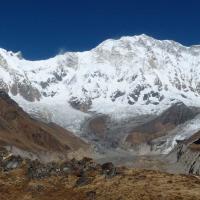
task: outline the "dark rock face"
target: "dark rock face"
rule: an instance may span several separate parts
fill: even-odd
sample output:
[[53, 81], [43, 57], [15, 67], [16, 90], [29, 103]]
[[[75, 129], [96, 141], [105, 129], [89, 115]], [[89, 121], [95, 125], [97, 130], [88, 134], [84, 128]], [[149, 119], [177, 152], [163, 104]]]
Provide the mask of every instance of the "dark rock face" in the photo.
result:
[[[160, 103], [159, 102], [163, 100], [164, 98], [165, 97], [158, 92], [152, 91], [148, 93], [143, 95], [143, 100], [146, 101], [146, 104], [150, 104], [151, 103], [155, 105]], [[150, 98], [153, 97], [157, 99], [157, 102], [151, 101]]]
[[62, 67], [60, 70], [56, 71], [53, 72], [53, 77], [49, 78], [45, 81], [40, 82], [41, 87], [43, 88], [41, 89], [45, 89], [48, 88], [51, 84], [52, 83], [57, 83], [63, 80], [63, 79], [67, 74], [67, 73]]
[[74, 108], [83, 112], [87, 112], [91, 106], [92, 104], [92, 100], [90, 98], [83, 100], [81, 100], [75, 97], [72, 97], [69, 101], [70, 105]]
[[198, 132], [194, 134], [194, 135], [187, 139], [182, 141], [183, 142], [179, 142], [175, 149], [169, 154], [169, 156], [175, 154], [177, 159], [175, 162], [185, 173], [200, 175], [200, 132]]
[[200, 145], [200, 137], [198, 140], [194, 141], [194, 144]]
[[40, 92], [29, 83], [25, 82], [24, 83], [20, 83], [16, 82], [17, 83], [13, 84], [10, 90], [13, 95], [15, 95], [19, 94], [25, 99], [28, 101], [33, 102], [35, 101], [39, 101], [41, 97], [41, 96]]
[[128, 95], [128, 102], [131, 106], [132, 105], [136, 102], [137, 102], [139, 97], [141, 93], [146, 87], [146, 84], [145, 86], [137, 85], [133, 91]]
[[1, 90], [0, 91], [0, 99], [2, 99], [6, 101], [8, 103], [12, 105], [13, 105], [17, 106], [18, 104], [9, 97], [9, 96], [5, 91]]
[[175, 104], [166, 111], [161, 115], [160, 119], [163, 124], [171, 123], [175, 125], [177, 125], [186, 122], [186, 121], [194, 118], [198, 113], [197, 111], [188, 107], [184, 104], [180, 102]]
[[176, 148], [177, 152], [177, 156], [175, 157], [177, 157], [177, 161], [179, 161], [184, 152], [183, 149], [183, 145], [182, 144], [178, 144], [178, 146]]
[[198, 151], [196, 150], [192, 150], [194, 149], [189, 147], [184, 144], [181, 145], [178, 145], [177, 152], [176, 150], [177, 158], [177, 164], [178, 164], [184, 169], [185, 173], [200, 175], [200, 147]]
[[119, 91], [114, 92], [111, 97], [111, 100], [114, 101], [118, 98], [124, 95], [126, 93], [124, 92], [117, 90]]
[[40, 82], [41, 87], [44, 89], [46, 89], [49, 85], [49, 83], [47, 82]]
[[155, 132], [156, 130], [156, 124], [159, 123], [164, 124], [162, 125], [171, 124], [175, 126], [176, 126], [185, 122], [193, 118], [199, 113], [194, 110], [186, 106], [185, 104], [181, 103], [176, 103], [171, 107], [162, 113], [162, 114], [152, 121], [148, 122], [145, 124], [135, 129], [138, 130], [150, 132]]

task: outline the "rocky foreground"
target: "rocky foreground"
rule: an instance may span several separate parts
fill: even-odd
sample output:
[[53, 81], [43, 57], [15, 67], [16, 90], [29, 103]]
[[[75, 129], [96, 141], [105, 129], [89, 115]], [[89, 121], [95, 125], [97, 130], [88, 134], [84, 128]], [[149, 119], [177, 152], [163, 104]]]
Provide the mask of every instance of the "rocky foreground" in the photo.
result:
[[11, 154], [4, 149], [0, 149], [0, 199], [3, 200], [83, 200], [130, 200], [180, 200], [178, 199], [195, 200], [200, 199], [200, 177], [191, 175], [175, 175], [149, 170], [142, 170], [130, 169], [122, 167], [115, 167], [112, 163], [98, 164], [88, 157], [78, 161], [74, 159], [60, 163], [53, 162], [44, 164], [36, 160], [32, 161], [28, 159], [23, 159], [19, 156], [15, 156]]

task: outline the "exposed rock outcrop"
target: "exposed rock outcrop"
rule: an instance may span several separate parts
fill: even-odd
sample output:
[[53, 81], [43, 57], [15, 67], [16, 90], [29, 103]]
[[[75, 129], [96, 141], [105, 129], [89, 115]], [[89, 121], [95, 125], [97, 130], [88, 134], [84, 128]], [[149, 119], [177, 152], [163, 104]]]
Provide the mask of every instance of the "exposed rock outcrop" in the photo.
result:
[[169, 160], [172, 156], [173, 157], [175, 158], [173, 162], [178, 166], [177, 169], [181, 170], [185, 173], [200, 175], [200, 142], [199, 144], [200, 138], [200, 132], [198, 132], [188, 139], [179, 142], [177, 146], [168, 156]]
[[[112, 163], [106, 163], [102, 165], [97, 164], [91, 158], [85, 158], [81, 160], [75, 160], [75, 159], [61, 163], [52, 162], [44, 164], [37, 161], [32, 161], [28, 159], [18, 162], [21, 165], [15, 165], [15, 168], [10, 168], [8, 171], [4, 164], [5, 159], [15, 158], [5, 150], [1, 150], [0, 155], [7, 156], [4, 160], [0, 156], [0, 196], [2, 200], [28, 199], [33, 200], [37, 199], [44, 200], [62, 200], [66, 199], [77, 200], [108, 200], [106, 199], [119, 200], [123, 199], [126, 200], [139, 200], [143, 199], [147, 200], [158, 199], [178, 200], [176, 199], [193, 200], [199, 200], [200, 191], [199, 188], [200, 180], [197, 176], [177, 175], [162, 173], [158, 171], [142, 170], [122, 168], [115, 167]], [[71, 169], [66, 171], [67, 166]]]
[[199, 110], [197, 109], [187, 107], [186, 105], [180, 102], [175, 104], [162, 113], [162, 114], [154, 119], [147, 122], [139, 126], [134, 128], [128, 135], [125, 140], [125, 144], [135, 149], [135, 150], [139, 150], [142, 144], [143, 145], [145, 149], [145, 144], [148, 152], [154, 144], [153, 141], [154, 140], [160, 137], [167, 136], [171, 130], [172, 130], [179, 125], [184, 123], [185, 122], [194, 118], [199, 112]]

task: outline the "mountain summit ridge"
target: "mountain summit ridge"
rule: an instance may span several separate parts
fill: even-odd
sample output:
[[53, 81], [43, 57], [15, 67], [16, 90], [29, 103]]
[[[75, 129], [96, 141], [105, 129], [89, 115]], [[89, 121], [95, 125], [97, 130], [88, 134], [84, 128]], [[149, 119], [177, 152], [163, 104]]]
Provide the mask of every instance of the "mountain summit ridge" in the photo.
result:
[[112, 38], [106, 39], [100, 43], [95, 47], [88, 50], [78, 51], [65, 51], [49, 58], [45, 59], [38, 59], [33, 60], [24, 58], [21, 51], [13, 52], [15, 51], [9, 50], [9, 51], [2, 47], [0, 47], [0, 53], [8, 54], [8, 55], [12, 56], [16, 56], [20, 58], [21, 59], [33, 62], [48, 60], [56, 57], [60, 55], [63, 55], [69, 53], [81, 53], [91, 51], [104, 44], [110, 42], [114, 42], [124, 40], [151, 40], [159, 42], [172, 43], [177, 45], [178, 46], [186, 48], [199, 48], [200, 50], [200, 44], [189, 45], [185, 45], [180, 42], [176, 42], [175, 40], [167, 39], [157, 39], [152, 36], [145, 34], [141, 34], [137, 35], [130, 35], [122, 36], [116, 39]]

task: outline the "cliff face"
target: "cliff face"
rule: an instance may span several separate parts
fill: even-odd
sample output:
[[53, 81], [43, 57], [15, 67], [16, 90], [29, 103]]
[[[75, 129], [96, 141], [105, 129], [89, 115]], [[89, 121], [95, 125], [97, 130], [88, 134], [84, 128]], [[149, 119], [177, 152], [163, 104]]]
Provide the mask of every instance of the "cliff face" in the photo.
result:
[[46, 124], [37, 120], [33, 119], [18, 106], [6, 93], [1, 91], [0, 94], [0, 145], [7, 147], [11, 151], [15, 153], [34, 158], [37, 158], [45, 160], [58, 159], [66, 158], [76, 154], [80, 151], [80, 156], [88, 151], [89, 151], [89, 145], [80, 139], [76, 137], [70, 132], [62, 128], [55, 124]]
[[179, 141], [177, 146], [175, 148], [168, 156], [170, 159], [170, 157], [174, 157], [174, 162], [176, 167], [177, 164], [177, 168], [176, 172], [181, 171], [184, 173], [200, 175], [200, 132], [198, 132], [191, 137], [185, 140], [181, 141]]

